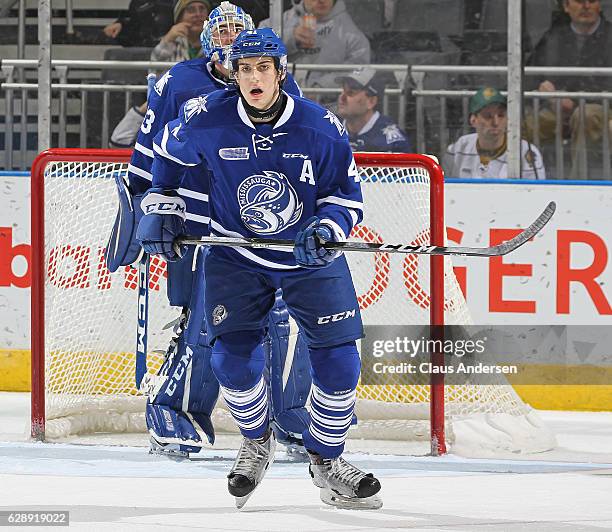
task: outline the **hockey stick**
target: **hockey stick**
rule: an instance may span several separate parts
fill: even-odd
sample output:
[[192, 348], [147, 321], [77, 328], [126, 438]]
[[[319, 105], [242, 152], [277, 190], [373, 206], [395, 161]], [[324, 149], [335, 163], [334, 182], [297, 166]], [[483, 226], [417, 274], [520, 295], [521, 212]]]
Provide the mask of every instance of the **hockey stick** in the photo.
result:
[[[148, 333], [148, 313], [149, 291], [149, 277], [150, 257], [143, 250], [138, 265], [138, 303], [137, 326], [137, 337], [135, 371], [135, 378], [136, 388], [139, 389], [144, 376], [147, 372], [147, 355]], [[151, 73], [147, 75], [147, 101], [156, 83], [156, 75]]]
[[[436, 246], [397, 244], [357, 242], [350, 241], [344, 242], [322, 242], [321, 246], [329, 250], [335, 250], [365, 252], [378, 252], [412, 254], [441, 255], [476, 256], [488, 257], [504, 255], [513, 251], [524, 244], [536, 235], [548, 222], [552, 217], [556, 208], [555, 202], [550, 202], [544, 210], [532, 224], [512, 239], [497, 245], [483, 248], [454, 246]], [[202, 245], [236, 247], [265, 248], [294, 248], [294, 240], [258, 238], [215, 237], [217, 236], [203, 237], [186, 236], [176, 239], [177, 243], [183, 245]]]

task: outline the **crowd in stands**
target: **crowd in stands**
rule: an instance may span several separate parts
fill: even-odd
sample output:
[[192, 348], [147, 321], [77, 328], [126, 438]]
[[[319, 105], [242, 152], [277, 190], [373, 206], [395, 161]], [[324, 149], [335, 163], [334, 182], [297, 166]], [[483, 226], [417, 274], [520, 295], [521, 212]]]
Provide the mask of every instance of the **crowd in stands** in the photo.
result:
[[[301, 65], [353, 64], [362, 66], [381, 64], [458, 64], [505, 65], [507, 58], [507, 0], [283, 0], [283, 39], [287, 45], [289, 63]], [[409, 97], [406, 122], [397, 124], [398, 100], [387, 93], [384, 99], [391, 118], [381, 114], [385, 88], [398, 88], [398, 82], [392, 74], [369, 76], [373, 69], [366, 68], [354, 73], [325, 70], [293, 71], [308, 97], [316, 99], [344, 119], [356, 150], [415, 150], [416, 128], [414, 98]], [[612, 28], [604, 13], [606, 0], [532, 0], [525, 2], [523, 19], [525, 63], [532, 66], [612, 67]], [[562, 98], [558, 113], [555, 99], [542, 98], [535, 113], [531, 100], [525, 100], [523, 135], [528, 146], [526, 163], [541, 177], [545, 174], [543, 161], [552, 166], [560, 130], [571, 171], [566, 177], [579, 177], [587, 166], [585, 155], [589, 156], [589, 170], [601, 170], [602, 139], [606, 128], [612, 140], [612, 120], [606, 123], [602, 100], [588, 100], [580, 106], [577, 98]], [[204, 21], [221, 0], [131, 0], [115, 21], [103, 28], [106, 41], [126, 47], [149, 47], [151, 60], [179, 62], [202, 55], [199, 35]], [[610, 90], [610, 77], [580, 74], [568, 76], [525, 76], [524, 89], [549, 93], [555, 91], [605, 92]], [[506, 88], [505, 75], [441, 75], [428, 75], [425, 88], [480, 89], [478, 97]], [[445, 117], [450, 145], [444, 159], [466, 146], [465, 110], [460, 100], [448, 98]], [[504, 173], [491, 170], [505, 165], [491, 165], [491, 152], [478, 127], [489, 109], [474, 111], [472, 99], [468, 121], [473, 130], [474, 148], [480, 155], [479, 175], [490, 178]], [[425, 99], [426, 118], [425, 135], [428, 152], [439, 142], [440, 111], [438, 100]], [[251, 14], [256, 27], [270, 26], [269, 0], [235, 0], [236, 4]], [[112, 139], [114, 145], [127, 145], [133, 133], [122, 135], [122, 125], [132, 132], [146, 111], [146, 103], [132, 108]], [[449, 174], [463, 176], [465, 168], [459, 164]], [[505, 130], [501, 144], [494, 146], [495, 154], [505, 145]], [[496, 109], [495, 115], [505, 128], [505, 120]], [[506, 106], [498, 96], [495, 103], [500, 108]], [[414, 78], [407, 82], [414, 87]]]

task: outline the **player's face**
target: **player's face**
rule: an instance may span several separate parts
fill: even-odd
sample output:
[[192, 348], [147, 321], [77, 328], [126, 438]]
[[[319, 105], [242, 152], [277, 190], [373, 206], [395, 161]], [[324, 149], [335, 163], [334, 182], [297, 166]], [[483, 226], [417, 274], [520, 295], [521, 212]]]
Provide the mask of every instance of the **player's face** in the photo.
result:
[[486, 142], [487, 145], [492, 144], [501, 143], [506, 132], [507, 126], [507, 115], [505, 106], [497, 104], [493, 104], [485, 107], [477, 113], [472, 115], [470, 119], [471, 124], [475, 129], [481, 142]]
[[334, 5], [334, 0], [304, 0], [305, 9], [309, 13], [318, 17], [322, 17], [327, 15], [332, 9]]
[[186, 22], [194, 31], [201, 31], [203, 25], [209, 14], [209, 11], [205, 4], [198, 2], [193, 2], [184, 9], [181, 15], [181, 22]]
[[240, 88], [241, 92], [248, 104], [260, 110], [266, 110], [275, 102], [279, 94], [280, 89], [279, 84], [281, 75], [277, 70], [275, 66], [274, 61], [271, 57], [254, 57], [250, 58], [243, 58], [238, 60], [238, 69], [236, 75], [236, 80]]
[[225, 47], [231, 45], [240, 32], [245, 28], [241, 23], [230, 20], [226, 21], [228, 22], [224, 22], [215, 27], [211, 34], [214, 46], [217, 47]]
[[596, 23], [600, 15], [601, 8], [601, 4], [600, 0], [565, 0], [564, 5], [564, 10], [570, 17], [573, 23], [581, 25], [591, 25]]
[[363, 116], [376, 107], [376, 97], [369, 96], [367, 92], [363, 89], [357, 88], [346, 83], [344, 83], [342, 92], [339, 96], [338, 101], [338, 114], [343, 118], [348, 119]]

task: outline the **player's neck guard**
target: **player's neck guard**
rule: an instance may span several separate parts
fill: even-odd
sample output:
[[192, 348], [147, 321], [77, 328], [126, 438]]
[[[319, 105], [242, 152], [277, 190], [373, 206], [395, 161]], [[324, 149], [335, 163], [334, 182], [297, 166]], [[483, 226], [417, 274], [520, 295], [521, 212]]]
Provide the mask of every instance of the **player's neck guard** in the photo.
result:
[[238, 88], [239, 94], [245, 109], [249, 117], [253, 122], [260, 123], [272, 122], [278, 116], [279, 116], [284, 109], [287, 101], [287, 96], [279, 89], [279, 95], [275, 102], [266, 110], [260, 110], [254, 107], [250, 106]]

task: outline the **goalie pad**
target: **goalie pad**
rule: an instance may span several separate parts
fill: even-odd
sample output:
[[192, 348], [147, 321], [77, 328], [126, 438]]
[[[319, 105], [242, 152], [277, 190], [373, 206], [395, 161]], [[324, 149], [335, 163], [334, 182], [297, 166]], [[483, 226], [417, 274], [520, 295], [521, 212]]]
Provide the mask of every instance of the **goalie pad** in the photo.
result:
[[110, 272], [114, 272], [121, 266], [129, 265], [138, 261], [142, 252], [140, 244], [135, 237], [138, 223], [143, 214], [140, 205], [142, 194], [133, 194], [123, 175], [116, 173], [114, 177], [117, 189], [119, 203], [117, 215], [105, 251], [105, 258], [107, 266]]
[[210, 417], [217, 400], [219, 387], [210, 365], [211, 348], [208, 343], [204, 317], [204, 278], [202, 273], [205, 250], [199, 249], [193, 289], [189, 309], [184, 309], [175, 327], [175, 336], [171, 342], [164, 361], [157, 375], [149, 379], [147, 383], [148, 398], [146, 419], [149, 432], [154, 443], [170, 449], [177, 447], [179, 451], [186, 453], [196, 453], [204, 445], [213, 444], [215, 436]]
[[286, 304], [281, 298], [283, 292], [277, 291], [276, 300], [269, 317], [269, 335], [270, 339], [269, 362], [269, 379], [271, 391], [272, 423], [277, 440], [285, 444], [302, 444], [302, 433], [309, 426], [310, 418], [305, 406], [309, 395], [312, 381], [308, 347], [296, 323], [289, 315]]

